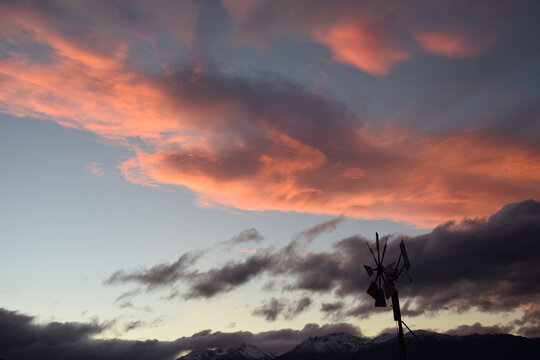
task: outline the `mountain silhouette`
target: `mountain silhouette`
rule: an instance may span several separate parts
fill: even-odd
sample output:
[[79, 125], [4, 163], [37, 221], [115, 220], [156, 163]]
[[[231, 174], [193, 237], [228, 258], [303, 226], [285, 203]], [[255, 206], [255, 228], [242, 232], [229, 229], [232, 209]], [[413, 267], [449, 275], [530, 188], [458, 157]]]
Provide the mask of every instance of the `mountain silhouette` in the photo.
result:
[[[343, 333], [334, 333], [324, 336], [310, 338], [302, 342], [288, 352], [277, 356], [263, 351], [253, 345], [245, 344], [232, 347], [225, 351], [220, 349], [195, 351], [177, 360], [339, 360], [376, 360], [399, 359], [397, 335], [385, 333], [374, 338], [365, 338]], [[421, 343], [409, 333], [405, 335], [407, 358], [417, 360], [430, 360], [434, 359], [443, 360], [457, 359], [461, 360], [478, 359], [533, 359], [538, 358], [540, 351], [540, 338], [532, 339], [506, 334], [455, 336], [420, 330], [415, 332]]]

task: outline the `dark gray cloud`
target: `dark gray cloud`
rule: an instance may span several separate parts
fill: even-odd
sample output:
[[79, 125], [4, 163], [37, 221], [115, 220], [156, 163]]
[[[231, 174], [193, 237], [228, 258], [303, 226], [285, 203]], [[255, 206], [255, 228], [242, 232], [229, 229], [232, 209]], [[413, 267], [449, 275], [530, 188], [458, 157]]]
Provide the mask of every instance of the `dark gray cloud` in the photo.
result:
[[[110, 284], [123, 283], [133, 281], [145, 285], [150, 289], [157, 287], [161, 287], [175, 282], [179, 280], [194, 275], [187, 270], [190, 266], [194, 265], [199, 258], [203, 255], [203, 252], [200, 251], [181, 255], [177, 261], [171, 264], [159, 264], [147, 270], [143, 270], [131, 272], [126, 272], [122, 270], [116, 272], [109, 277], [104, 283]], [[128, 293], [128, 295], [122, 294], [129, 297], [132, 293]]]
[[[403, 275], [398, 284], [402, 301], [403, 312], [407, 317], [444, 310], [463, 312], [472, 309], [483, 311], [509, 311], [526, 307], [529, 303], [540, 303], [540, 270], [537, 265], [540, 261], [540, 203], [532, 200], [507, 205], [487, 219], [468, 219], [461, 222], [448, 222], [437, 227], [428, 234], [412, 237], [404, 237], [412, 264], [409, 274], [414, 281], [411, 285]], [[375, 312], [372, 299], [365, 293], [370, 281], [362, 264], [371, 264], [372, 260], [366, 246], [366, 239], [360, 236], [353, 236], [336, 242], [331, 251], [321, 252], [306, 251], [307, 240], [296, 236], [288, 245], [276, 251], [264, 250], [250, 256], [241, 262], [231, 262], [204, 272], [190, 269], [191, 277], [165, 276], [154, 275], [172, 273], [159, 266], [148, 271], [134, 274], [118, 273], [110, 278], [129, 280], [143, 283], [157, 279], [159, 284], [170, 284], [179, 279], [189, 286], [184, 296], [190, 298], [207, 298], [229, 291], [263, 274], [268, 276], [285, 291], [299, 291], [333, 293], [340, 298], [351, 296], [360, 300], [353, 305], [342, 307], [343, 316], [367, 317]], [[272, 320], [289, 308], [278, 301], [259, 309], [258, 315], [263, 315]], [[388, 244], [386, 264], [396, 259], [399, 252], [398, 241], [401, 237], [393, 237]], [[311, 229], [330, 229], [333, 223]], [[307, 230], [307, 234], [313, 234], [318, 232]], [[160, 282], [163, 278], [170, 282]]]
[[252, 314], [256, 316], [261, 316], [265, 317], [267, 321], [275, 321], [279, 314], [283, 312], [285, 308], [285, 304], [286, 300], [284, 299], [279, 300], [273, 297], [268, 301], [253, 311]]
[[[228, 262], [220, 267], [203, 272], [192, 268], [198, 260], [204, 253], [200, 251], [182, 254], [177, 261], [171, 264], [159, 264], [149, 269], [145, 269], [129, 272], [120, 270], [111, 275], [104, 283], [109, 284], [114, 284], [132, 282], [141, 284], [146, 286], [148, 290], [166, 286], [172, 286], [179, 282], [185, 282], [188, 286], [188, 290], [182, 295], [186, 298], [209, 298], [232, 290], [265, 272], [276, 274], [287, 272], [284, 266], [293, 265], [291, 259], [296, 257], [299, 250], [303, 249], [318, 235], [325, 232], [334, 230], [338, 224], [343, 221], [345, 217], [341, 216], [316, 225], [295, 235], [290, 244], [276, 252], [271, 251], [271, 249], [263, 249], [241, 262]], [[259, 241], [263, 238], [256, 229], [252, 228], [244, 231], [225, 243], [231, 245], [248, 241]], [[294, 285], [298, 288], [305, 288], [310, 289], [318, 286], [321, 290], [329, 288], [331, 284], [321, 283], [316, 279], [306, 279], [303, 284]], [[308, 262], [300, 262], [294, 265], [300, 270], [312, 267], [319, 259], [308, 258]], [[118, 297], [117, 301], [131, 298], [139, 293], [138, 289], [124, 293]], [[327, 266], [331, 275], [335, 273], [336, 269], [330, 269], [331, 264], [325, 264], [323, 258], [317, 266]], [[169, 298], [177, 297], [181, 294], [175, 290]]]
[[528, 200], [520, 203], [509, 204], [486, 220], [468, 220], [461, 223], [450, 222], [435, 228], [430, 234], [406, 239], [410, 257], [414, 259], [410, 273], [415, 282], [411, 286], [403, 286], [403, 295], [413, 298], [417, 309], [428, 311], [448, 308], [464, 311], [474, 307], [482, 311], [504, 311], [540, 301], [540, 285], [537, 280], [540, 276], [540, 268], [534, 264], [540, 263], [540, 243], [537, 238], [540, 231], [540, 203], [532, 200]]
[[[0, 309], [0, 357], [8, 359], [43, 359], [68, 360], [72, 359], [87, 360], [105, 359], [109, 360], [141, 360], [145, 359], [166, 360], [174, 360], [180, 351], [198, 350], [218, 347], [227, 348], [244, 342], [256, 345], [266, 351], [283, 352], [289, 350], [302, 341], [314, 336], [322, 336], [336, 332], [344, 332], [359, 336], [361, 332], [356, 326], [345, 323], [331, 324], [320, 326], [316, 324], [308, 324], [301, 330], [284, 329], [257, 333], [242, 331], [227, 333], [205, 330], [198, 332], [191, 336], [179, 338], [173, 341], [160, 341], [156, 340], [134, 341], [116, 339], [108, 340], [100, 340], [92, 339], [92, 335], [102, 332], [105, 327], [96, 323], [59, 323], [55, 322], [43, 325], [36, 324], [32, 316], [23, 315], [16, 312]], [[135, 321], [130, 325], [136, 327], [142, 324]]]
[[535, 304], [531, 303], [525, 311], [522, 318], [514, 322], [513, 325], [516, 326], [516, 332], [521, 335], [528, 337], [540, 337], [540, 307], [538, 306], [538, 302]]
[[256, 277], [273, 265], [273, 257], [269, 254], [261, 253], [249, 257], [243, 262], [230, 262], [219, 268], [212, 269], [204, 273], [196, 275], [189, 280], [191, 283], [186, 298], [197, 298], [201, 297], [206, 298], [212, 297], [220, 293], [226, 292], [230, 291], [236, 287], [243, 284]]
[[158, 317], [150, 321], [146, 321], [138, 320], [128, 321], [123, 324], [123, 331], [126, 332], [139, 328], [147, 328], [154, 327], [159, 324], [163, 321], [163, 317]]
[[309, 309], [312, 303], [312, 299], [306, 296], [294, 301], [284, 298], [278, 299], [274, 297], [264, 303], [253, 311], [252, 315], [265, 317], [267, 321], [274, 321], [281, 315], [288, 320], [293, 318], [305, 311]]
[[501, 325], [483, 326], [481, 323], [477, 322], [471, 325], [461, 325], [453, 329], [451, 329], [445, 332], [445, 334], [462, 336], [476, 334], [484, 335], [485, 334], [502, 334], [507, 333], [512, 330], [513, 326], [511, 325]]
[[[370, 317], [370, 316], [379, 312], [383, 312], [388, 311], [388, 308], [378, 307], [374, 307], [374, 303], [370, 299], [364, 298], [362, 302], [356, 305], [350, 306], [346, 310], [342, 315], [351, 317], [359, 319], [364, 319]], [[404, 313], [403, 308], [401, 313]]]
[[289, 272], [295, 275], [295, 282], [287, 288], [292, 290], [298, 289], [322, 292], [330, 291], [338, 285], [341, 279], [345, 276], [340, 259], [336, 254], [324, 253], [309, 253], [303, 256], [291, 257], [288, 260], [288, 268]]
[[[144, 285], [150, 290], [167, 286], [172, 287], [179, 282], [187, 284], [188, 288], [184, 294], [173, 288], [168, 298], [172, 299], [179, 296], [187, 298], [209, 298], [231, 290], [251, 280], [272, 267], [275, 259], [270, 252], [264, 250], [240, 262], [228, 262], [220, 267], [203, 272], [192, 268], [196, 261], [202, 256], [202, 252], [190, 253], [183, 254], [177, 261], [171, 264], [160, 264], [151, 268], [130, 272], [122, 270], [117, 271], [106, 280], [105, 284], [114, 284], [134, 282]], [[137, 289], [120, 295], [117, 301], [132, 297], [138, 294]]]
[[[540, 262], [540, 243], [537, 239], [540, 232], [540, 203], [532, 200], [509, 204], [487, 219], [466, 220], [460, 223], [450, 222], [436, 227], [431, 233], [404, 239], [412, 262], [410, 274], [414, 282], [410, 284], [403, 275], [399, 285], [404, 311], [409, 317], [445, 309], [464, 311], [474, 308], [484, 311], [504, 311], [516, 309], [540, 299], [540, 285], [537, 280], [540, 276], [540, 269], [534, 265]], [[299, 289], [315, 291], [334, 291], [339, 296], [363, 296], [366, 301], [346, 310], [349, 315], [362, 316], [374, 312], [372, 301], [365, 293], [370, 281], [361, 265], [372, 263], [364, 238], [356, 236], [335, 243], [333, 252], [309, 253], [303, 256], [289, 258], [288, 270], [295, 283], [287, 289]], [[387, 253], [387, 264], [396, 259], [398, 254], [398, 241], [390, 241]]]
[[[115, 301], [119, 302], [124, 301], [128, 301], [130, 300], [141, 293], [141, 289], [136, 289], [134, 290], [125, 292], [118, 296]], [[114, 274], [118, 274], [118, 271], [117, 273]], [[119, 278], [118, 280], [115, 281], [119, 281]]]
[[258, 243], [264, 240], [264, 237], [260, 234], [258, 230], [254, 228], [243, 230], [243, 231], [233, 237], [229, 240], [221, 243], [221, 244], [226, 246], [231, 247], [238, 244], [252, 242]]
[[311, 242], [316, 237], [321, 234], [326, 232], [330, 232], [336, 229], [336, 227], [346, 219], [343, 215], [339, 216], [340, 217], [323, 222], [301, 232], [295, 235], [295, 239], [299, 239], [304, 238], [307, 242]]
[[122, 301], [124, 302], [120, 302], [116, 305], [120, 308], [133, 308], [134, 306], [134, 304], [130, 301]]
[[330, 314], [336, 313], [341, 311], [345, 306], [344, 302], [339, 301], [338, 302], [330, 303], [322, 303], [321, 306], [321, 310], [323, 313]]
[[302, 298], [298, 300], [296, 304], [291, 310], [291, 312], [292, 316], [296, 316], [296, 315], [308, 310], [312, 303], [313, 302], [311, 298], [307, 297], [302, 297]]
[[107, 324], [100, 324], [96, 322], [88, 323], [64, 322], [51, 322], [45, 325], [35, 325], [33, 317], [4, 309], [0, 307], [0, 354], [8, 354], [18, 348], [35, 348], [66, 347], [74, 343], [89, 339], [93, 335], [100, 333], [107, 328]]
[[124, 331], [127, 332], [133, 330], [142, 326], [143, 326], [143, 322], [139, 320], [135, 320], [137, 321], [132, 321], [127, 323], [124, 327]]

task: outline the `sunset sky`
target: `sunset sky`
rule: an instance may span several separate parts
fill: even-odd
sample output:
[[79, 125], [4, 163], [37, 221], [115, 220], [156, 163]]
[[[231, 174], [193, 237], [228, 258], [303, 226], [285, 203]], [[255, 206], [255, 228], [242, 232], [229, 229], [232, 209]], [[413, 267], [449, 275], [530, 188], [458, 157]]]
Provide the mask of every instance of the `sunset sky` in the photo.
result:
[[[127, 349], [136, 340], [157, 339], [164, 359], [194, 348], [224, 346], [238, 339], [272, 348], [271, 342], [295, 341], [337, 330], [370, 337], [395, 328], [390, 308], [376, 309], [366, 291], [370, 280], [361, 265], [371, 263], [365, 240], [373, 243], [376, 231], [389, 242], [388, 262], [398, 257], [398, 241], [404, 238], [410, 254], [412, 283], [404, 279], [398, 283], [405, 320], [411, 327], [455, 334], [498, 332], [540, 337], [540, 161], [540, 3], [533, 1], [266, 1], [262, 0], [170, 1], [0, 1], [0, 320], [24, 331], [77, 333], [72, 343], [92, 347], [100, 339], [121, 338]], [[22, 341], [8, 351], [27, 351]], [[12, 331], [0, 324], [0, 336]]]

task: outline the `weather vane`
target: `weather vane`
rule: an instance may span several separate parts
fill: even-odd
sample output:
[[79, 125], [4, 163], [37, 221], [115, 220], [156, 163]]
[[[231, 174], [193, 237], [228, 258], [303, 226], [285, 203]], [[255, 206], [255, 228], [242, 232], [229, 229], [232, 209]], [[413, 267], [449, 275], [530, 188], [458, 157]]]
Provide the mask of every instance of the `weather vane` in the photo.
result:
[[[376, 265], [374, 268], [364, 265], [367, 272], [370, 277], [376, 274], [374, 281], [372, 281], [367, 291], [367, 293], [375, 299], [375, 307], [386, 307], [386, 299], [392, 297], [392, 304], [394, 320], [398, 322], [399, 330], [399, 339], [400, 359], [405, 360], [405, 348], [398, 292], [395, 286], [402, 272], [410, 268], [410, 264], [403, 240], [399, 243], [400, 249], [400, 254], [398, 260], [389, 264], [385, 267], [383, 263], [387, 247], [388, 240], [387, 238], [381, 256], [379, 242], [379, 236], [376, 232], [376, 243], [377, 257], [367, 243], [367, 245]], [[405, 272], [410, 281], [412, 281], [406, 271]]]

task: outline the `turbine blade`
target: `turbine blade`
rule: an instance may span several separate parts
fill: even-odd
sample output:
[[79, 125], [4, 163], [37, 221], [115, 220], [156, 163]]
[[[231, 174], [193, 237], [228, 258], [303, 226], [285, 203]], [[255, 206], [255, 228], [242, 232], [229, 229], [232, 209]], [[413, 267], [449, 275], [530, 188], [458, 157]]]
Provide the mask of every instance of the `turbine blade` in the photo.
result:
[[373, 282], [371, 282], [371, 283], [368, 289], [367, 288], [367, 293], [376, 300], [377, 300], [377, 291], [378, 289], [375, 283]]
[[363, 265], [366, 271], [370, 277], [373, 275], [373, 269], [370, 267], [366, 265]]
[[401, 240], [400, 245], [401, 254], [402, 254], [404, 261], [405, 266], [407, 270], [410, 268], [410, 263], [403, 240]]
[[400, 252], [398, 259], [395, 265], [395, 269], [397, 270], [399, 268], [402, 257], [402, 253]]
[[395, 291], [395, 287], [393, 285], [390, 281], [385, 281], [384, 286], [383, 288], [387, 299], [391, 297]]
[[377, 257], [378, 261], [377, 263], [378, 265], [381, 261], [380, 262], [380, 257], [379, 240], [379, 236], [377, 232], [376, 233], [376, 243], [377, 255], [378, 253]]
[[383, 250], [383, 255], [382, 253], [381, 263], [385, 262], [384, 261], [385, 254], [387, 247], [388, 239], [387, 237]]
[[370, 247], [368, 242], [366, 240], [366, 244], [374, 260], [375, 264], [377, 264], [377, 261], [371, 248]]

